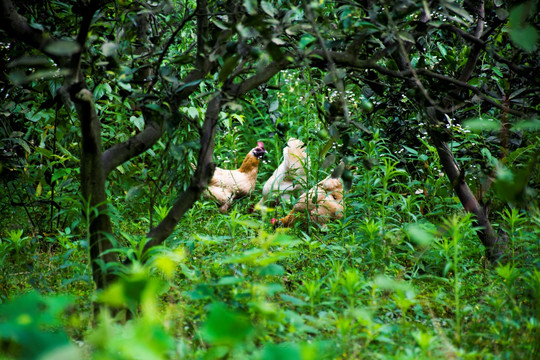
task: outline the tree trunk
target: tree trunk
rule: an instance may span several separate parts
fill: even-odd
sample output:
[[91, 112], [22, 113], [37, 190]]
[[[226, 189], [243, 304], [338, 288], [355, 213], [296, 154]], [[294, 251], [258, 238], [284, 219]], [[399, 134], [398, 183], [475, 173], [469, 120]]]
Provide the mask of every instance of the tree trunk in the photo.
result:
[[101, 140], [101, 130], [100, 123], [95, 110], [92, 93], [87, 89], [80, 89], [71, 92], [71, 98], [76, 107], [80, 123], [82, 138], [82, 143], [80, 167], [81, 185], [85, 214], [89, 222], [88, 241], [93, 277], [97, 289], [105, 289], [115, 277], [107, 270], [106, 265], [117, 261], [116, 257], [110, 250], [114, 248], [110, 238], [112, 231], [110, 218], [107, 212], [107, 198], [105, 190], [105, 182], [106, 178], [103, 166]]
[[443, 132], [436, 130], [439, 128], [432, 124], [442, 124], [436, 117], [436, 110], [431, 106], [427, 111], [430, 125], [429, 130], [429, 134], [433, 144], [437, 151], [444, 170], [452, 186], [465, 210], [472, 213], [475, 218], [475, 226], [479, 227], [478, 235], [482, 243], [486, 249], [486, 255], [489, 260], [496, 263], [507, 252], [506, 237], [499, 237], [492, 227], [489, 220], [486, 208], [480, 204], [469, 187], [465, 180], [465, 175], [459, 167], [452, 153], [444, 139]]

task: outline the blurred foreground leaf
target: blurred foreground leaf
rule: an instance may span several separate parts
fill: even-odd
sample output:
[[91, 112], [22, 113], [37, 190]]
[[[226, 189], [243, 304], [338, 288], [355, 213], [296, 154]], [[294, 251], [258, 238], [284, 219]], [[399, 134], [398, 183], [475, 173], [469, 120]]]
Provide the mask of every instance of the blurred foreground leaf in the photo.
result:
[[253, 328], [248, 318], [244, 314], [234, 311], [229, 310], [224, 303], [214, 303], [209, 306], [210, 311], [207, 319], [202, 329], [202, 336], [204, 340], [214, 345], [224, 345], [232, 347], [247, 338], [252, 333]]

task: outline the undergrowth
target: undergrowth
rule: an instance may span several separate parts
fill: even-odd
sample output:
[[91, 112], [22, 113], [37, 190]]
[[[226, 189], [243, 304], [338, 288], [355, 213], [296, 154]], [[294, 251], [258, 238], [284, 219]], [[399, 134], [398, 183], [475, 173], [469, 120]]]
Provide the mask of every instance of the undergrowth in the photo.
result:
[[[290, 230], [272, 228], [269, 219], [285, 209], [250, 213], [249, 208], [258, 200], [255, 195], [238, 201], [228, 215], [220, 214], [212, 202], [200, 201], [182, 220], [166, 245], [141, 254], [149, 219], [126, 222], [127, 207], [111, 211], [113, 221], [124, 227], [118, 249], [121, 258], [133, 261], [130, 267], [118, 267], [122, 280], [102, 293], [94, 294], [90, 280], [85, 237], [72, 232], [69, 227], [54, 237], [41, 240], [12, 229], [0, 242], [2, 298], [0, 336], [8, 341], [2, 344], [7, 357], [36, 358], [40, 356], [102, 359], [217, 358], [240, 359], [361, 359], [380, 358], [413, 359], [454, 358], [477, 359], [533, 358], [539, 351], [540, 273], [538, 266], [540, 213], [534, 208], [524, 211], [513, 207], [500, 212], [497, 227], [509, 233], [509, 259], [497, 265], [487, 262], [470, 215], [464, 214], [453, 195], [443, 188], [438, 172], [428, 173], [424, 184], [411, 177], [377, 134], [370, 140], [364, 140], [352, 162], [358, 165], [352, 186], [345, 196], [346, 210], [343, 218], [323, 229], [301, 224]], [[116, 311], [103, 310], [93, 321], [90, 303], [94, 301]], [[157, 221], [167, 212], [167, 203], [155, 205]], [[15, 293], [27, 293], [11, 300]]]

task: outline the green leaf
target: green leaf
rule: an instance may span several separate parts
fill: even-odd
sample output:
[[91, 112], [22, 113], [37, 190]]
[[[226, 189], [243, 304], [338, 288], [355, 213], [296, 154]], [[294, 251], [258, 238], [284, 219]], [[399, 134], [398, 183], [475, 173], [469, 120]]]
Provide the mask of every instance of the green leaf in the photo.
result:
[[194, 57], [188, 54], [183, 54], [174, 57], [171, 62], [179, 65], [183, 65], [188, 64], [194, 61]]
[[335, 158], [336, 158], [334, 154], [329, 154], [324, 160], [321, 166], [322, 169], [326, 169], [327, 168], [335, 162]]
[[536, 7], [533, 1], [528, 1], [515, 7], [510, 11], [509, 20], [509, 27], [510, 37], [514, 44], [526, 51], [533, 51], [538, 40], [538, 33], [535, 27], [528, 22], [529, 17], [536, 13]]
[[277, 14], [277, 12], [273, 5], [270, 3], [266, 1], [261, 1], [261, 6], [264, 12], [270, 16], [273, 17]]
[[332, 147], [334, 144], [334, 139], [330, 139], [324, 146], [321, 150], [319, 154], [319, 156], [321, 159], [325, 157], [328, 152]]
[[127, 91], [130, 92], [132, 91], [132, 88], [130, 83], [121, 81], [119, 81], [117, 82], [118, 86]]
[[224, 263], [255, 263], [259, 260], [260, 260], [262, 253], [263, 255], [263, 250], [254, 248], [252, 249], [246, 250], [244, 253], [236, 255], [231, 256], [223, 260]]
[[29, 146], [25, 140], [24, 139], [16, 138], [7, 138], [1, 140], [8, 140], [19, 145], [24, 149], [26, 153], [31, 153], [31, 150]]
[[[230, 25], [228, 24], [226, 24], [214, 18], [212, 18], [212, 22], [219, 28], [222, 30], [228, 30], [230, 29]], [[192, 56], [186, 55], [182, 55], [185, 56], [189, 56], [189, 58], [192, 58]]]
[[406, 42], [415, 43], [415, 40], [411, 33], [402, 31], [401, 30], [398, 34], [399, 38], [404, 41]]
[[214, 345], [223, 345], [232, 347], [233, 346], [247, 338], [252, 332], [253, 328], [248, 318], [242, 313], [229, 310], [224, 303], [213, 303], [209, 305], [209, 315], [201, 330], [202, 337], [205, 341]]
[[309, 34], [303, 34], [299, 42], [298, 48], [300, 49], [304, 49], [305, 48], [316, 40], [316, 39], [313, 35]]
[[80, 46], [77, 42], [70, 40], [58, 40], [49, 44], [45, 47], [45, 51], [54, 55], [61, 56], [69, 56], [80, 51]]
[[135, 126], [136, 126], [139, 131], [142, 131], [144, 128], [145, 122], [142, 116], [131, 116], [130, 118], [130, 122]]
[[280, 345], [270, 343], [265, 346], [260, 360], [301, 360], [302, 358], [300, 349], [297, 344], [290, 343], [278, 344]]
[[492, 70], [497, 76], [502, 78], [503, 76], [503, 75], [499, 68], [495, 67], [493, 67]]
[[269, 296], [273, 296], [275, 293], [283, 291], [284, 289], [282, 285], [274, 283], [269, 283], [271, 284], [259, 284], [258, 287], [261, 292], [264, 293]]
[[67, 345], [56, 347], [52, 350], [46, 352], [39, 357], [40, 360], [66, 360], [79, 359], [83, 358], [81, 349], [72, 344], [67, 344]]
[[496, 13], [497, 17], [501, 20], [504, 20], [508, 18], [509, 14], [509, 13], [506, 9], [502, 8], [498, 8], [496, 11]]
[[239, 56], [235, 55], [230, 57], [225, 61], [225, 62], [219, 74], [218, 79], [220, 82], [224, 82], [233, 71], [235, 69], [239, 62]]
[[183, 84], [176, 89], [176, 93], [178, 93], [186, 88], [195, 86], [201, 83], [202, 81], [202, 79], [200, 79], [187, 83]]
[[256, 15], [257, 13], [257, 1], [255, 0], [244, 0], [243, 5], [249, 15]]
[[188, 109], [187, 107], [187, 112], [190, 118], [194, 119], [198, 119], [199, 117], [199, 112], [197, 108], [193, 107], [189, 107]]
[[7, 67], [8, 69], [13, 68], [18, 66], [31, 67], [36, 67], [49, 65], [51, 64], [51, 60], [47, 57], [43, 55], [37, 55], [35, 56], [23, 56], [12, 61], [8, 63]]
[[182, 272], [186, 277], [188, 279], [192, 281], [197, 281], [198, 279], [197, 275], [196, 274], [196, 270], [190, 269], [186, 264], [182, 263], [181, 262], [180, 267]]
[[295, 36], [305, 32], [310, 29], [309, 25], [303, 24], [296, 24], [289, 27], [285, 30], [286, 34], [293, 36]]
[[57, 180], [64, 177], [65, 176], [70, 174], [71, 173], [71, 169], [61, 168], [55, 170], [53, 175], [51, 179], [51, 182], [55, 182]]
[[132, 187], [127, 191], [127, 192], [125, 196], [125, 201], [128, 202], [133, 200], [141, 191], [144, 185], [137, 185]]
[[60, 319], [66, 308], [72, 303], [72, 299], [66, 296], [50, 297], [43, 297], [35, 292], [31, 292], [0, 305], [0, 339], [2, 343], [2, 357], [26, 359], [38, 359], [51, 350], [70, 345], [67, 335], [61, 329]]
[[284, 268], [280, 265], [274, 264], [270, 264], [260, 269], [259, 274], [259, 275], [264, 276], [280, 276], [284, 274]]
[[304, 301], [296, 297], [290, 295], [284, 294], [280, 294], [280, 296], [282, 299], [283, 300], [292, 303], [293, 305], [300, 306], [304, 306], [308, 304]]
[[101, 99], [101, 98], [105, 92], [105, 89], [104, 84], [98, 84], [95, 88], [93, 93], [94, 95], [94, 101]]
[[270, 104], [268, 110], [269, 112], [273, 112], [277, 110], [278, 110], [279, 106], [279, 100], [275, 99], [277, 100], [275, 100], [271, 103]]
[[526, 51], [530, 52], [534, 50], [536, 46], [538, 39], [538, 33], [536, 29], [531, 25], [529, 24], [524, 27], [510, 28], [510, 37], [514, 44], [519, 47]]
[[111, 57], [116, 55], [117, 54], [118, 44], [114, 42], [106, 42], [102, 45], [101, 50], [102, 52], [105, 57]]
[[283, 46], [287, 45], [287, 42], [286, 41], [281, 39], [277, 37], [273, 37], [271, 41], [275, 44], [279, 46]]
[[48, 158], [53, 156], [53, 152], [47, 149], [39, 147], [35, 147], [34, 150], [38, 153], [39, 153]]
[[153, 103], [149, 103], [151, 104], [145, 104], [144, 106], [149, 109], [160, 112], [162, 112], [164, 111], [162, 107], [160, 105]]
[[523, 203], [526, 199], [525, 194], [527, 185], [538, 160], [538, 156], [533, 156], [529, 161], [526, 166], [517, 169], [513, 171], [505, 167], [501, 167], [498, 171], [496, 180], [494, 184], [494, 187], [499, 197], [505, 201], [516, 203]]
[[426, 247], [430, 245], [434, 240], [434, 236], [429, 232], [423, 226], [419, 224], [410, 224], [405, 228], [411, 240], [421, 247]]
[[437, 46], [440, 52], [443, 57], [446, 57], [447, 53], [446, 49], [445, 48], [441, 43], [437, 43]]
[[410, 297], [414, 296], [415, 291], [413, 286], [408, 283], [395, 280], [387, 276], [383, 275], [377, 275], [373, 282], [376, 286], [382, 289], [395, 291], [401, 293], [406, 294]]
[[476, 87], [480, 86], [482, 83], [481, 79], [476, 77], [477, 78], [472, 78], [468, 81], [468, 85], [469, 84]]
[[412, 155], [418, 155], [418, 151], [407, 146], [403, 145], [402, 145], [404, 149]]
[[378, 25], [368, 21], [357, 21], [354, 25], [359, 28], [362, 29], [370, 29], [377, 30], [379, 29]]
[[14, 84], [19, 85], [37, 80], [57, 79], [61, 76], [68, 75], [70, 72], [70, 70], [66, 68], [67, 69], [54, 69], [38, 70], [28, 75], [21, 71], [15, 70], [9, 73], [9, 78]]
[[232, 285], [240, 283], [244, 281], [243, 279], [238, 277], [232, 276], [224, 276], [226, 277], [222, 277], [217, 283], [217, 285]]
[[540, 129], [540, 119], [538, 118], [532, 118], [534, 119], [524, 120], [519, 122], [512, 127], [512, 130], [519, 131], [532, 131], [530, 132], [539, 131]]
[[466, 22], [472, 22], [473, 20], [472, 16], [463, 8], [459, 5], [453, 2], [448, 1], [444, 1], [443, 4], [447, 9], [462, 17]]
[[483, 130], [491, 131], [495, 131], [500, 130], [501, 126], [500, 122], [498, 120], [491, 118], [487, 118], [477, 117], [479, 118], [474, 118], [464, 121], [463, 125], [472, 131], [476, 132], [485, 131]]

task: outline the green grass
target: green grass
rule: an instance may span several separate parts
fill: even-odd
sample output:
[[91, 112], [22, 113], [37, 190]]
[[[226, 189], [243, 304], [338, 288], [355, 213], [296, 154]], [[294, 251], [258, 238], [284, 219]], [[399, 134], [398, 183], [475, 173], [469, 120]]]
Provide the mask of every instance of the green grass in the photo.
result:
[[[200, 201], [187, 213], [165, 245], [147, 254], [139, 253], [149, 220], [126, 221], [127, 214], [136, 213], [137, 203], [125, 203], [111, 212], [115, 225], [121, 230], [119, 254], [134, 260], [132, 267], [122, 269], [121, 282], [96, 295], [92, 285], [84, 234], [68, 229], [46, 239], [12, 229], [0, 242], [2, 298], [0, 336], [7, 340], [1, 345], [8, 359], [27, 354], [22, 349], [50, 337], [49, 345], [36, 350], [40, 355], [47, 351], [66, 351], [73, 358], [120, 359], [152, 358], [303, 359], [446, 359], [450, 358], [479, 359], [533, 358], [538, 352], [540, 293], [538, 209], [520, 210], [514, 208], [500, 212], [496, 226], [509, 232], [509, 262], [496, 266], [487, 262], [470, 216], [463, 213], [452, 196], [440, 189], [425, 195], [416, 191], [421, 185], [403, 170], [378, 139], [365, 143], [363, 156], [378, 158], [372, 167], [359, 166], [351, 190], [345, 195], [346, 215], [323, 230], [315, 225], [273, 230], [268, 220], [277, 213], [249, 213], [250, 206], [259, 200], [256, 194], [236, 202], [228, 215], [220, 214], [212, 202]], [[103, 311], [97, 319], [92, 319], [92, 300], [121, 311]], [[168, 203], [154, 204], [154, 223], [166, 214]], [[439, 175], [428, 175], [425, 187], [438, 187]], [[281, 214], [288, 210], [277, 207], [275, 211]]]

